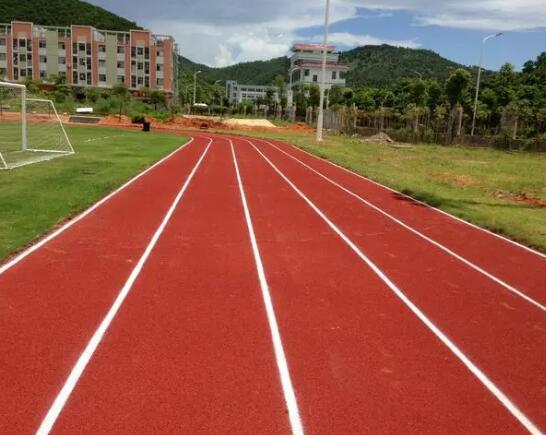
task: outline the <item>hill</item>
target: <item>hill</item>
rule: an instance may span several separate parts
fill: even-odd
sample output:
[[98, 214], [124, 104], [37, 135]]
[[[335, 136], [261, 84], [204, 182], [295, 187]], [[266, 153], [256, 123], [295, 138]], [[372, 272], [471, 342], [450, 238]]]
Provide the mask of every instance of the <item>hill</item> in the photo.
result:
[[350, 69], [347, 78], [347, 85], [352, 86], [359, 86], [364, 85], [374, 87], [380, 87], [390, 84], [403, 77], [415, 77], [421, 75], [423, 79], [435, 79], [441, 82], [445, 81], [453, 70], [464, 66], [447, 59], [430, 50], [405, 48], [386, 45], [373, 46], [369, 45], [355, 48], [342, 53], [340, 57], [341, 61], [350, 65]]
[[15, 20], [24, 21], [29, 21], [37, 24], [57, 26], [69, 26], [73, 24], [91, 25], [97, 28], [103, 29], [123, 31], [140, 28], [136, 23], [119, 16], [104, 9], [79, 0], [15, 0], [13, 1], [4, 1], [0, 2], [0, 22], [10, 22]]
[[236, 80], [243, 84], [266, 85], [271, 84], [277, 75], [288, 76], [289, 62], [288, 57], [280, 57], [265, 61], [257, 61], [241, 63], [221, 68], [215, 68], [200, 64], [195, 63], [184, 57], [180, 57], [180, 70], [185, 74], [192, 74], [198, 70], [202, 71], [201, 78], [213, 82], [217, 80]]
[[[386, 45], [374, 46], [369, 45], [342, 52], [340, 57], [341, 61], [350, 64], [350, 70], [347, 77], [347, 85], [351, 87], [365, 86], [380, 87], [392, 84], [398, 79], [404, 77], [415, 77], [421, 74], [424, 79], [435, 79], [441, 82], [445, 81], [453, 70], [463, 66], [444, 58], [431, 50], [403, 48]], [[265, 61], [246, 62], [222, 68], [213, 68], [203, 65], [194, 63], [187, 58], [181, 57], [180, 62], [181, 71], [190, 74], [198, 70], [202, 71], [201, 78], [213, 82], [217, 80], [236, 80], [244, 84], [266, 85], [270, 84], [278, 74], [288, 78], [289, 60], [286, 56]]]

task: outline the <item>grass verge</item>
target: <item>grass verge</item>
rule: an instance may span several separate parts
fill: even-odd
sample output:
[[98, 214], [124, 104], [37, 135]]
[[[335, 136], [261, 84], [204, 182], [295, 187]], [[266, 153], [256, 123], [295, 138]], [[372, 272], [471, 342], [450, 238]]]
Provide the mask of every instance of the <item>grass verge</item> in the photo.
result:
[[511, 152], [487, 148], [453, 147], [422, 145], [401, 148], [385, 145], [362, 143], [359, 139], [332, 135], [328, 135], [322, 144], [317, 144], [312, 135], [262, 132], [252, 134], [256, 136], [284, 140], [320, 157], [324, 158], [475, 224], [511, 238], [546, 253], [546, 153]]
[[145, 133], [114, 129], [78, 126], [68, 126], [67, 131], [76, 151], [75, 155], [60, 158], [27, 166], [9, 171], [0, 171], [0, 260], [19, 250], [67, 218], [81, 211], [115, 189], [136, 174], [160, 159], [187, 141], [187, 139], [166, 134]]

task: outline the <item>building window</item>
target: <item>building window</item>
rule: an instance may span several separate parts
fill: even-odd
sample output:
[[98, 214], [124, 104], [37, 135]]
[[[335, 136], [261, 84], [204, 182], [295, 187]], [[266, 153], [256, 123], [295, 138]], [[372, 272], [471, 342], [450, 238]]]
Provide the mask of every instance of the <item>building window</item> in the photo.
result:
[[336, 71], [332, 71], [332, 80], [336, 80], [337, 78], [337, 73]]
[[135, 47], [131, 47], [131, 56], [134, 57], [136, 56], [136, 49]]
[[117, 63], [117, 67], [118, 69], [122, 69], [125, 68], [125, 62], [123, 61], [118, 61]]
[[137, 65], [137, 69], [140, 70], [144, 69], [143, 68], [143, 63], [141, 62], [140, 61]]
[[131, 86], [132, 88], [136, 88], [136, 76], [132, 76], [131, 79]]
[[304, 76], [306, 76], [306, 77], [310, 75], [310, 71], [309, 69], [305, 69], [304, 72]]
[[20, 73], [21, 77], [26, 77], [26, 69], [21, 69]]
[[125, 81], [125, 77], [121, 75], [118, 75], [117, 78], [117, 82], [120, 83], [124, 83]]
[[79, 76], [79, 80], [81, 81], [85, 81], [86, 79], [86, 74], [84, 73], [80, 73]]
[[20, 54], [19, 58], [20, 62], [26, 62], [26, 55], [24, 54]]
[[318, 82], [318, 75], [313, 75], [313, 82]]
[[59, 42], [58, 43], [58, 49], [61, 50], [65, 50], [66, 48], [65, 42], [61, 42], [63, 41]]
[[101, 53], [105, 53], [106, 51], [105, 45], [101, 45], [103, 44], [99, 45], [98, 46], [98, 52]]
[[125, 52], [125, 47], [123, 46], [118, 46], [117, 49], [117, 53], [120, 54], [124, 54]]
[[62, 57], [58, 57], [58, 63], [61, 65], [65, 65], [66, 63], [66, 58], [61, 56]]
[[47, 71], [43, 70], [40, 70], [40, 79], [45, 80], [47, 77]]
[[138, 56], [142, 56], [144, 54], [144, 50], [143, 47], [138, 47], [137, 50], [137, 54]]
[[40, 63], [47, 63], [47, 57], [44, 55], [40, 55], [40, 60], [39, 58]]
[[80, 43], [79, 46], [79, 50], [80, 52], [84, 52], [86, 49], [86, 44], [84, 43]]
[[137, 82], [139, 86], [142, 86], [143, 84], [143, 79], [142, 77], [138, 77]]
[[159, 50], [159, 48], [156, 53], [157, 55], [157, 57], [159, 57], [163, 56], [163, 50]]
[[77, 83], [78, 81], [78, 74], [75, 70], [73, 73], [73, 83]]
[[163, 71], [164, 69], [163, 65], [161, 64], [157, 64], [156, 66], [156, 70], [159, 71]]
[[149, 77], [145, 77], [144, 84], [145, 87], [149, 87], [150, 86]]
[[92, 79], [91, 74], [88, 74], [87, 77], [87, 85], [91, 85], [92, 83]]
[[6, 53], [0, 53], [0, 61], [4, 61], [8, 58], [7, 57]]
[[144, 50], [144, 55], [145, 59], [149, 59], [150, 55], [149, 57], [149, 49], [147, 46]]
[[85, 66], [86, 64], [86, 59], [84, 58], [79, 58], [79, 65], [81, 66]]
[[46, 41], [41, 39], [39, 41], [39, 48], [44, 48], [48, 47], [46, 45]]
[[26, 40], [24, 39], [20, 39], [19, 42], [19, 47], [24, 48], [26, 45]]
[[0, 38], [0, 46], [6, 46], [6, 38]]
[[106, 66], [106, 61], [103, 59], [99, 59], [99, 67], [101, 67], [101, 68]]
[[64, 71], [60, 71], [58, 74], [59, 77], [62, 78], [66, 78], [66, 72]]
[[99, 82], [106, 82], [106, 75], [104, 74], [99, 74]]
[[156, 82], [157, 82], [157, 86], [159, 87], [162, 87], [164, 84], [164, 80], [162, 78], [158, 78]]

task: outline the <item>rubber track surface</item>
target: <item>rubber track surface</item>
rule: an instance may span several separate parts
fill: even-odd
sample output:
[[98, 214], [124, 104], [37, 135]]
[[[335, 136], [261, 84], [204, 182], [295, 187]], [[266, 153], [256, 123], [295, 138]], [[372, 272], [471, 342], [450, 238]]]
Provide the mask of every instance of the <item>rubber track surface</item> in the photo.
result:
[[[312, 434], [414, 433], [526, 433], [524, 425], [408, 307], [302, 197], [306, 197], [468, 357], [536, 428], [535, 433], [546, 428], [546, 312], [334, 185], [309, 167], [541, 304], [546, 304], [546, 258], [278, 141], [192, 133], [195, 139], [57, 236], [0, 274], [0, 433], [23, 434], [36, 432], [86, 346], [139, 261], [185, 182], [190, 182], [121, 306], [54, 423], [53, 433], [248, 433], [281, 434], [293, 432], [272, 341], [271, 323], [267, 316], [241, 198], [241, 186], [244, 190], [304, 432]], [[242, 185], [237, 182], [234, 158], [239, 166]], [[302, 193], [297, 193], [284, 176]]]

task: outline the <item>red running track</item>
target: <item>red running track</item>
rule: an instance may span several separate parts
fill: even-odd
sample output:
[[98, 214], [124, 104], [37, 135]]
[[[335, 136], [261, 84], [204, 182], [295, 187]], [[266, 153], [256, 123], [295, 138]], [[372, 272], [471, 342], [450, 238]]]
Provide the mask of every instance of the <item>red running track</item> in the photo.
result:
[[199, 136], [49, 239], [0, 269], [0, 433], [264, 433], [539, 433], [546, 428], [546, 257], [405, 198], [388, 189], [282, 143], [217, 135]]

